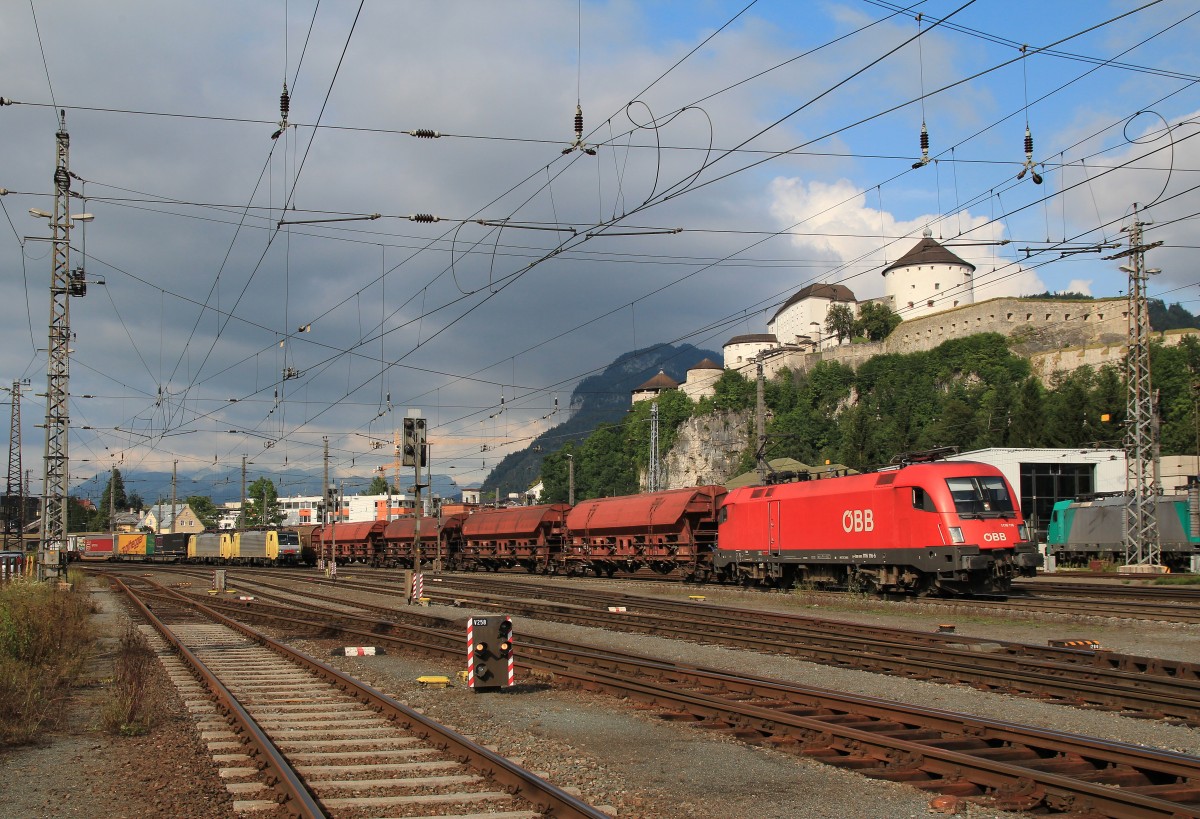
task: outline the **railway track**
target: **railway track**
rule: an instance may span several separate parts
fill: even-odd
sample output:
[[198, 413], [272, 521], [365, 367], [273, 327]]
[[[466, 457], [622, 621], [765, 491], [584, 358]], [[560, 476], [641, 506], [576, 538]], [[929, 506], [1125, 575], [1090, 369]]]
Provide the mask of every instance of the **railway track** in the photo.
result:
[[[643, 597], [540, 582], [525, 582], [467, 575], [432, 579], [425, 587], [435, 602], [498, 610], [540, 619], [788, 655], [816, 663], [951, 684], [967, 684], [982, 690], [1022, 695], [1073, 706], [1093, 708], [1200, 726], [1200, 665], [1100, 650], [1054, 647], [866, 625], [765, 611]], [[346, 607], [337, 587], [395, 596], [396, 586], [370, 579], [341, 580], [335, 585], [308, 575], [290, 575], [238, 572], [239, 583], [252, 582], [258, 593], [274, 592], [280, 602], [292, 602], [298, 592], [334, 609]], [[403, 619], [407, 612], [386, 606], [365, 606], [381, 617]]]
[[[1200, 758], [1024, 727], [1002, 722], [866, 698], [533, 637], [523, 637], [518, 665], [522, 670], [552, 674], [557, 683], [611, 694], [639, 703], [663, 719], [692, 725], [928, 791], [981, 800], [1001, 809], [1118, 817], [1172, 817], [1196, 815], [1200, 808]], [[261, 621], [292, 632], [305, 628], [315, 635], [336, 631], [346, 639], [366, 639], [398, 649], [419, 650], [461, 663], [461, 622], [408, 611], [391, 610], [392, 619], [381, 619], [381, 607], [344, 597], [350, 590], [343, 584], [339, 607], [313, 603], [223, 600], [215, 605], [241, 619]], [[345, 610], [356, 605], [363, 610], [358, 616]]]
[[[161, 649], [169, 645], [182, 659], [169, 672], [181, 687], [240, 812], [280, 807], [293, 817], [361, 816], [363, 811], [463, 817], [485, 814], [506, 819], [532, 819], [545, 816], [599, 819], [605, 815], [509, 761], [327, 665], [271, 639], [201, 603], [139, 579], [129, 583], [116, 581], [155, 629]], [[154, 610], [142, 599], [152, 593]]]
[[1025, 613], [1039, 613], [1158, 621], [1189, 624], [1200, 624], [1200, 607], [1194, 602], [1163, 602], [1145, 599], [1114, 599], [1100, 591], [1090, 596], [1082, 594], [1048, 596], [1038, 591], [1026, 596], [1016, 596], [993, 600], [979, 598], [947, 601], [933, 598], [916, 598], [913, 602], [922, 605], [934, 606], [951, 604], [962, 607], [974, 607], [983, 610], [1004, 610]]

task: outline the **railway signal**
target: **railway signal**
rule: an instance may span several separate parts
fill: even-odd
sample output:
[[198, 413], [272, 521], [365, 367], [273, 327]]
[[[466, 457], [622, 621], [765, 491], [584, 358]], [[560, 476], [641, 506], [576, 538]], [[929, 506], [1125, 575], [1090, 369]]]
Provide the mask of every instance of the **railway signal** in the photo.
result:
[[424, 467], [426, 460], [425, 450], [426, 440], [426, 419], [422, 417], [405, 417], [403, 423], [402, 465], [407, 466]]
[[514, 651], [511, 616], [491, 615], [469, 618], [467, 625], [468, 650], [467, 667], [468, 686], [476, 691], [511, 687], [514, 683]]

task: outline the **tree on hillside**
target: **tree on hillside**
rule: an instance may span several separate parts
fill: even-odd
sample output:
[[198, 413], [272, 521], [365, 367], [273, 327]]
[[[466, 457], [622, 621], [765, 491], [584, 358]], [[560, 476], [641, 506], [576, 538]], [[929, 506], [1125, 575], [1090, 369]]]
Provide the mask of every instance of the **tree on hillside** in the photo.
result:
[[624, 495], [636, 493], [639, 489], [635, 464], [626, 451], [623, 425], [601, 424], [583, 444], [575, 462], [576, 490], [576, 500]]
[[263, 476], [250, 484], [247, 490], [249, 501], [243, 504], [243, 512], [239, 523], [239, 527], [262, 526], [277, 526], [281, 524], [284, 516], [279, 507], [277, 491], [272, 480]]
[[710, 398], [702, 399], [701, 403], [702, 411], [715, 410], [733, 410], [746, 409], [754, 406], [756, 399], [756, 387], [754, 382], [742, 375], [739, 371], [726, 368], [714, 383], [715, 394]]
[[97, 531], [110, 530], [110, 497], [112, 498], [111, 507], [117, 514], [126, 511], [129, 507], [122, 476], [119, 469], [113, 469], [109, 479], [103, 491], [95, 512], [91, 514], [88, 528]]
[[1039, 380], [1031, 375], [1020, 385], [1018, 395], [1012, 413], [1009, 432], [1009, 447], [1038, 447], [1043, 445], [1044, 440], [1043, 429], [1045, 421], [1044, 408], [1044, 390]]
[[853, 323], [853, 334], [864, 336], [872, 342], [878, 342], [888, 337], [891, 333], [903, 320], [885, 304], [877, 302], [868, 302], [861, 305], [858, 318]]
[[385, 495], [389, 493], [389, 486], [386, 478], [382, 475], [376, 474], [373, 478], [367, 490], [367, 495]]
[[828, 334], [836, 337], [839, 344], [845, 339], [854, 337], [855, 319], [853, 308], [844, 304], [833, 304], [829, 309], [825, 322], [825, 329]]
[[200, 521], [205, 529], [213, 529], [217, 528], [220, 510], [208, 496], [193, 495], [187, 497], [184, 501]]
[[578, 459], [579, 455], [579, 448], [573, 443], [568, 443], [556, 452], [547, 454], [543, 460], [541, 476], [543, 483], [543, 490], [542, 501], [548, 503], [565, 503], [569, 501], [570, 463], [571, 457]]

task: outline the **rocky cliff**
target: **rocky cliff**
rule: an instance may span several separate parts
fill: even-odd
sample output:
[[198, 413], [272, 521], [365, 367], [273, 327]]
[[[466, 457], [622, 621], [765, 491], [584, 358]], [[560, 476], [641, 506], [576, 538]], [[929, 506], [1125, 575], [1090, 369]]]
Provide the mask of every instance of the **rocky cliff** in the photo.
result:
[[722, 484], [736, 473], [741, 454], [749, 446], [752, 437], [753, 413], [749, 411], [720, 412], [692, 417], [681, 426], [674, 444], [665, 457], [667, 488], [673, 489], [706, 484]]

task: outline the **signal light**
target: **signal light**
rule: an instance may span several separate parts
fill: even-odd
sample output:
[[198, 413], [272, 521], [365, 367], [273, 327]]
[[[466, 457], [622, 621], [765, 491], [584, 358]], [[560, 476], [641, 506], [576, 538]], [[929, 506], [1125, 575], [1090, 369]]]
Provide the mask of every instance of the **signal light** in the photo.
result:
[[514, 667], [511, 617], [496, 615], [470, 618], [467, 625], [468, 637], [467, 677], [469, 687], [477, 691], [512, 686], [514, 678]]

